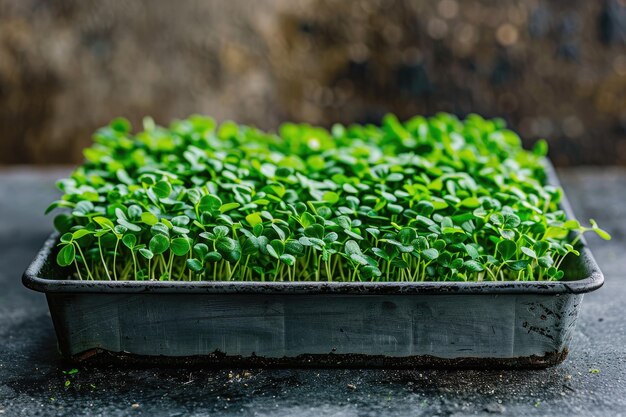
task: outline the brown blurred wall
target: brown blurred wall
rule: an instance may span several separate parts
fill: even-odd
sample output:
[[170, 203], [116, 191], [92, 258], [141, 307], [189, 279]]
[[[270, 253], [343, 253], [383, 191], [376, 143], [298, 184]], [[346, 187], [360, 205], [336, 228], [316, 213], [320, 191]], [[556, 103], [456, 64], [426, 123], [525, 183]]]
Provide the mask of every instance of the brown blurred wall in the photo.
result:
[[92, 131], [121, 114], [138, 126], [143, 115], [152, 115], [160, 124], [194, 113], [210, 114], [219, 120], [232, 119], [270, 129], [287, 120], [329, 125], [335, 122], [378, 122], [385, 112], [394, 112], [403, 118], [445, 110], [462, 116], [470, 112], [505, 117], [529, 145], [541, 136], [551, 143], [551, 155], [558, 164], [626, 164], [626, 0], [587, 1], [503, 0], [377, 0], [365, 1], [323, 0], [106, 1], [84, 0], [0, 0], [0, 164], [27, 163], [75, 163], [81, 160], [81, 149], [89, 144]]

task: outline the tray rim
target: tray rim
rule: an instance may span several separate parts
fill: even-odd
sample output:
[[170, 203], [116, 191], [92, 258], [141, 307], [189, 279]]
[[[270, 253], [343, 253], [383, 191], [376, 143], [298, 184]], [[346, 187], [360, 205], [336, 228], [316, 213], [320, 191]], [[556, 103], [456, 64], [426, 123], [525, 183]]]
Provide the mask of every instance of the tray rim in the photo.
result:
[[[22, 277], [23, 285], [32, 290], [45, 293], [103, 293], [112, 294], [127, 293], [233, 294], [275, 294], [292, 295], [315, 294], [371, 295], [466, 294], [541, 294], [550, 295], [587, 293], [598, 289], [604, 284], [604, 277], [584, 238], [581, 241], [579, 261], [583, 263], [588, 273], [585, 278], [571, 281], [525, 281], [439, 282], [300, 282], [182, 281], [85, 281], [52, 279], [41, 277], [41, 271], [59, 237], [56, 231], [51, 233]], [[551, 162], [546, 158], [544, 162], [548, 183], [555, 186], [561, 187], [560, 183]], [[560, 203], [568, 218], [574, 218], [573, 213], [565, 192]]]

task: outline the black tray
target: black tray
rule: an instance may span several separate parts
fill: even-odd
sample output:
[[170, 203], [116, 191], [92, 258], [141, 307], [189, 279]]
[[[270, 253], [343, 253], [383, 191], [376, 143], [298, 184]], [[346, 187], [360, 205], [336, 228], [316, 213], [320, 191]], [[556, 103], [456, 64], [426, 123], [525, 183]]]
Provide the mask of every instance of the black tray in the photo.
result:
[[[580, 257], [567, 259], [566, 280], [557, 282], [397, 282], [374, 283], [316, 282], [139, 282], [81, 281], [61, 279], [52, 255], [59, 236], [52, 233], [23, 277], [24, 286], [46, 294], [62, 355], [75, 360], [169, 363], [195, 363], [250, 366], [370, 366], [401, 367], [441, 365], [446, 366], [549, 366], [561, 362], [567, 355], [583, 295], [602, 286], [604, 278], [585, 242], [581, 242]], [[548, 165], [549, 183], [559, 185], [552, 167]], [[563, 209], [572, 217], [568, 201], [564, 198]]]

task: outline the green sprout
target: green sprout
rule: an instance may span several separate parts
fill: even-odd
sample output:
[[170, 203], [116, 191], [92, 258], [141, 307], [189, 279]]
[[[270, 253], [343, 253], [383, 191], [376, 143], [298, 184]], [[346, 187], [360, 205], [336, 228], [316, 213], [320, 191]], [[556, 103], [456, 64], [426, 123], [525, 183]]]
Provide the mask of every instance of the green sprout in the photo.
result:
[[94, 145], [84, 151], [86, 162], [57, 184], [64, 195], [47, 209], [62, 209], [53, 222], [60, 235], [56, 261], [73, 278], [82, 280], [277, 281], [539, 281], [564, 279], [563, 260], [579, 254], [581, 237], [590, 231], [607, 240], [611, 237], [591, 219], [589, 227], [567, 218], [560, 206], [562, 190], [546, 183], [544, 160], [548, 147], [541, 140], [532, 151], [523, 150], [520, 138], [499, 119], [487, 120], [473, 114], [462, 120], [444, 113], [428, 118], [418, 116], [404, 122], [389, 114], [380, 125], [333, 126], [331, 130], [305, 125], [283, 124], [276, 135], [227, 121], [218, 126], [212, 119], [195, 115], [162, 128], [146, 118], [143, 131], [134, 134], [128, 121], [118, 118], [94, 134]]

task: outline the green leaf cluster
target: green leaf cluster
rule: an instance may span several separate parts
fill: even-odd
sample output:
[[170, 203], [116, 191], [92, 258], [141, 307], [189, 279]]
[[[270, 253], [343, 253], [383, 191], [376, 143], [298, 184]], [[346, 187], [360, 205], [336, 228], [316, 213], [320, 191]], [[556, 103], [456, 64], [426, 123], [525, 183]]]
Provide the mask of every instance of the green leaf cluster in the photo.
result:
[[61, 235], [56, 263], [75, 270], [74, 278], [96, 280], [374, 281], [460, 281], [555, 280], [563, 278], [562, 261], [568, 256], [578, 256], [577, 244], [582, 234], [590, 230], [605, 238], [610, 238], [593, 220], [588, 228], [565, 216], [559, 205], [563, 191], [546, 183], [544, 141], [528, 152], [522, 148], [520, 138], [499, 119], [488, 120], [473, 114], [461, 120], [447, 113], [428, 118], [417, 116], [403, 123], [390, 114], [379, 125], [335, 125], [330, 130], [302, 124], [283, 124], [276, 134], [229, 122], [218, 125], [209, 117], [193, 116], [162, 128], [146, 118], [143, 131], [134, 134], [128, 121], [118, 118], [94, 134], [94, 145], [84, 151], [86, 162], [58, 184], [64, 195], [48, 209], [64, 209], [53, 221]]

